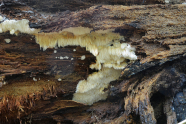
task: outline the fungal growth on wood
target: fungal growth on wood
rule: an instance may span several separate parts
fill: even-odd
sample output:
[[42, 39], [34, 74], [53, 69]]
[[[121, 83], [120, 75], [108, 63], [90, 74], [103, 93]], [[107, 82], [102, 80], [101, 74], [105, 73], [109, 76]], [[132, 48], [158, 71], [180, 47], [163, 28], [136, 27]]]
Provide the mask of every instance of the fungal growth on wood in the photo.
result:
[[[88, 76], [87, 80], [83, 80], [78, 83], [73, 99], [75, 101], [83, 103], [90, 105], [100, 100], [106, 100], [108, 93], [103, 90], [107, 88], [110, 82], [119, 78], [122, 69], [127, 66], [128, 60], [135, 60], [138, 58], [135, 54], [135, 48], [132, 48], [129, 44], [125, 43], [120, 43], [120, 40], [124, 40], [124, 37], [119, 35], [118, 33], [112, 33], [113, 29], [107, 30], [100, 30], [91, 32], [92, 28], [78, 27], [73, 27], [67, 28], [59, 32], [45, 33], [39, 33], [40, 29], [30, 29], [28, 23], [30, 21], [23, 19], [25, 20], [14, 21], [16, 20], [7, 20], [1, 24], [1, 32], [9, 31], [11, 35], [18, 32], [30, 34], [35, 36], [36, 41], [44, 51], [48, 48], [60, 47], [71, 46], [77, 46], [86, 47], [86, 50], [93, 54], [96, 58], [96, 63], [90, 65], [90, 68], [93, 69], [100, 70]], [[81, 60], [85, 59], [85, 55], [82, 55]], [[56, 53], [56, 51], [53, 52]]]
[[[184, 120], [186, 116], [186, 107], [185, 103], [186, 99], [186, 41], [186, 18], [185, 14], [186, 8], [182, 3], [186, 0], [177, 1], [173, 0], [168, 3], [164, 0], [145, 1], [143, 0], [90, 0], [74, 0], [70, 1], [62, 0], [49, 0], [45, 1], [39, 0], [4, 0], [0, 7], [1, 11], [0, 22], [0, 106], [0, 124], [14, 123], [18, 124], [23, 123], [48, 123], [52, 124], [61, 123], [91, 123], [120, 124], [136, 123], [153, 124], [178, 123]], [[49, 13], [54, 8], [55, 12]], [[174, 2], [179, 4], [170, 5]]]

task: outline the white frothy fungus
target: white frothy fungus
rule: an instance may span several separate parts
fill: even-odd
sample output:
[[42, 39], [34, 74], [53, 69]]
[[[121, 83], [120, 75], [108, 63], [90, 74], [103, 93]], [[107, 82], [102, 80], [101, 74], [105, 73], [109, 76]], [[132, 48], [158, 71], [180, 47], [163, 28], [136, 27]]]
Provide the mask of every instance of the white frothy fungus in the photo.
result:
[[6, 43], [10, 43], [11, 41], [11, 39], [4, 39]]
[[81, 60], [85, 60], [86, 56], [85, 58], [85, 55], [82, 55], [81, 58]]
[[[120, 43], [120, 40], [124, 40], [124, 37], [117, 33], [113, 33], [114, 29], [102, 30], [91, 32], [92, 28], [78, 27], [71, 27], [63, 30], [59, 32], [43, 33], [37, 33], [41, 30], [37, 29], [29, 28], [28, 20], [25, 19], [21, 20], [6, 20], [0, 24], [0, 33], [10, 31], [10, 34], [17, 34], [17, 32], [25, 33], [34, 35], [37, 42], [43, 50], [50, 48], [70, 46], [78, 46], [85, 47], [87, 51], [93, 54], [96, 58], [96, 63], [90, 65], [90, 68], [99, 70], [88, 76], [87, 80], [81, 80], [78, 84], [76, 90], [74, 94], [73, 100], [86, 104], [90, 105], [100, 100], [104, 100], [107, 98], [108, 92], [103, 90], [108, 87], [110, 82], [115, 80], [119, 78], [121, 70], [127, 66], [129, 60], [135, 60], [138, 58], [135, 54], [135, 49], [128, 44], [124, 43]], [[63, 57], [61, 56], [57, 59], [68, 59], [68, 56]], [[85, 55], [82, 55], [81, 59], [85, 59]], [[77, 50], [72, 50], [75, 51]]]

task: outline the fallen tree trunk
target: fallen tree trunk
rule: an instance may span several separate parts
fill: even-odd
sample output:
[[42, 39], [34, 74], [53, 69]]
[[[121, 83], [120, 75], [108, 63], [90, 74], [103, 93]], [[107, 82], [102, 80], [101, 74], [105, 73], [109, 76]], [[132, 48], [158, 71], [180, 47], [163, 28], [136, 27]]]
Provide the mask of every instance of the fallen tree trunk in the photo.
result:
[[[164, 5], [160, 4], [152, 5], [139, 5], [135, 6], [109, 5], [93, 6], [89, 3], [88, 8], [84, 10], [59, 12], [59, 13], [49, 15], [37, 12], [28, 6], [17, 2], [5, 2], [1, 7], [1, 13], [4, 18], [13, 19], [28, 19], [31, 28], [40, 28], [40, 32], [51, 33], [58, 32], [70, 27], [86, 27], [91, 28], [90, 34], [99, 30], [106, 30], [110, 29], [114, 32], [124, 36], [125, 40], [119, 40], [123, 43], [127, 43], [136, 48], [137, 60], [127, 65], [122, 71], [119, 79], [110, 83], [109, 87], [105, 89], [109, 94], [107, 100], [98, 102], [90, 106], [72, 101], [73, 94], [79, 81], [87, 78], [89, 74], [96, 71], [89, 68], [89, 65], [96, 61], [96, 57], [84, 48], [77, 46], [70, 46], [55, 48], [49, 48], [43, 51], [36, 40], [37, 35], [25, 34], [12, 35], [8, 32], [0, 33], [0, 77], [1, 81], [0, 96], [0, 119], [1, 123], [57, 123], [131, 123], [176, 123], [184, 119], [186, 115], [184, 110], [185, 108], [184, 102], [186, 99], [185, 90], [186, 72], [185, 68], [186, 62], [185, 58], [186, 48], [186, 15], [185, 17], [186, 8], [184, 4], [170, 5]], [[80, 58], [85, 55], [85, 59]]]

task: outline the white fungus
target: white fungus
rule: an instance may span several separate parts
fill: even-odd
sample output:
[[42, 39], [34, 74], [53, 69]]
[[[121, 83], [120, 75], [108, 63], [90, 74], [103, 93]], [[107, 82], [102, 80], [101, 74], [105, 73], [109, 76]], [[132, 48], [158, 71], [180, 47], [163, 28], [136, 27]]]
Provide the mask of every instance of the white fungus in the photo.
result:
[[1, 33], [5, 32], [10, 31], [10, 34], [17, 34], [17, 32], [32, 34], [37, 33], [41, 30], [40, 29], [36, 29], [32, 28], [29, 27], [29, 20], [25, 19], [21, 19], [23, 20], [6, 20], [0, 24], [0, 33]]
[[[77, 27], [71, 27], [63, 30], [59, 32], [45, 33], [37, 33], [41, 30], [37, 29], [29, 28], [28, 20], [24, 19], [22, 20], [6, 20], [0, 24], [0, 33], [8, 31], [12, 34], [16, 34], [18, 32], [26, 33], [35, 35], [36, 43], [38, 43], [43, 50], [50, 48], [70, 46], [78, 46], [85, 47], [87, 51], [93, 54], [96, 58], [96, 63], [90, 65], [90, 69], [95, 69], [99, 70], [88, 76], [87, 80], [80, 80], [76, 88], [76, 93], [74, 93], [73, 100], [86, 104], [90, 105], [100, 100], [105, 100], [109, 93], [103, 90], [108, 87], [110, 82], [115, 80], [120, 77], [121, 70], [127, 66], [127, 60], [135, 60], [138, 58], [135, 54], [135, 48], [133, 48], [128, 44], [124, 43], [120, 43], [120, 40], [124, 40], [124, 37], [117, 33], [112, 33], [113, 29], [90, 32], [92, 30], [91, 28]], [[61, 56], [57, 59], [68, 59], [68, 56], [63, 57]], [[85, 55], [81, 55], [81, 60], [85, 60]], [[109, 44], [113, 44], [112, 46]], [[75, 51], [77, 50], [72, 50]]]
[[58, 81], [62, 81], [62, 79], [60, 78], [58, 78]]
[[5, 81], [3, 81], [3, 85], [9, 84]]
[[54, 53], [57, 53], [57, 50], [54, 50]]
[[86, 58], [84, 54], [82, 57], [81, 55], [81, 60], [86, 60], [84, 59]]
[[33, 81], [37, 81], [38, 80], [34, 77], [33, 76]]
[[64, 59], [68, 59], [70, 57], [66, 56], [65, 55]]
[[168, 4], [170, 0], [165, 0], [165, 4], [166, 2]]
[[59, 57], [61, 60], [65, 58], [61, 56]]
[[11, 39], [4, 39], [6, 43], [10, 43], [11, 41]]
[[79, 82], [76, 89], [76, 93], [74, 95], [73, 100], [90, 105], [100, 100], [105, 100], [107, 98], [108, 94], [108, 92], [105, 92], [104, 89], [107, 88], [110, 82], [115, 80], [120, 77], [121, 70], [117, 70], [112, 68], [101, 68], [103, 69], [98, 72], [95, 72], [92, 74], [88, 76], [87, 80], [83, 80], [79, 81]]

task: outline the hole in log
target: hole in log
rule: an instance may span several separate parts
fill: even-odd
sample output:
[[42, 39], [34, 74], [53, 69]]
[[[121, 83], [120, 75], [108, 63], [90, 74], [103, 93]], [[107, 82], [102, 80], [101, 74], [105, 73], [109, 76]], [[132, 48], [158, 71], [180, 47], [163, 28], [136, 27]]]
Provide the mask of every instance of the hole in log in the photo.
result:
[[166, 124], [167, 123], [166, 116], [166, 115], [163, 110], [163, 104], [165, 101], [165, 96], [162, 94], [158, 92], [154, 94], [153, 95], [150, 100], [152, 106], [154, 110], [154, 114], [158, 124]]

